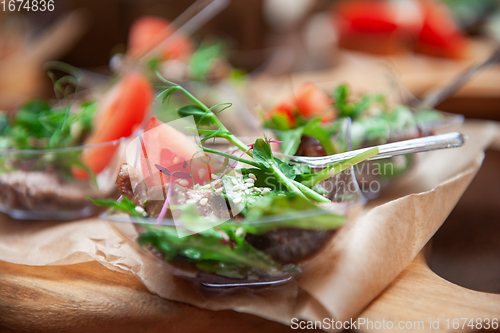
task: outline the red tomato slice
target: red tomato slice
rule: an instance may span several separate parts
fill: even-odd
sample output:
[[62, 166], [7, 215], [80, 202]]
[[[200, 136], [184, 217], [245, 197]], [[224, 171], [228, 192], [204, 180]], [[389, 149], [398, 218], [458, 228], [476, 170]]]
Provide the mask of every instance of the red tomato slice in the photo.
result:
[[199, 148], [195, 141], [173, 127], [160, 121], [154, 115], [148, 122], [142, 137], [141, 162], [141, 169], [148, 188], [164, 184], [169, 183], [170, 177], [164, 174], [160, 177], [156, 164], [160, 165], [168, 169], [174, 175], [174, 181], [188, 175], [193, 176], [185, 179], [188, 187], [192, 187], [194, 178], [194, 183], [202, 185], [210, 181], [211, 172], [206, 156], [199, 152]]
[[[174, 29], [170, 29], [170, 21], [157, 17], [151, 16], [147, 16], [139, 19], [134, 22], [130, 30], [128, 45], [130, 55], [135, 55], [144, 48], [148, 48], [153, 43], [160, 42], [168, 37], [172, 33]], [[187, 35], [178, 32], [175, 36], [171, 37], [169, 41], [162, 47], [162, 54], [163, 60], [180, 59], [186, 58], [188, 56], [193, 52], [193, 47], [192, 43]]]
[[296, 121], [294, 112], [295, 106], [292, 100], [286, 100], [277, 105], [268, 113], [268, 117], [271, 118], [275, 115], [277, 114], [285, 116], [287, 120], [289, 128], [294, 128], [296, 124]]
[[435, 56], [457, 59], [462, 59], [467, 56], [468, 41], [464, 34], [459, 30], [449, 12], [444, 6], [431, 2], [422, 2], [422, 7], [424, 15], [424, 21], [423, 26], [417, 41], [417, 51], [423, 53]]
[[360, 1], [344, 1], [334, 8], [337, 16], [348, 23], [350, 30], [361, 32], [392, 32], [398, 28], [398, 23], [390, 4], [385, 1], [371, 1], [362, 0]]
[[335, 119], [336, 117], [334, 110], [330, 106], [334, 103], [325, 92], [311, 82], [306, 82], [295, 94], [295, 104], [300, 114], [306, 118], [321, 117], [325, 121]]
[[[107, 142], [130, 136], [137, 128], [142, 123], [153, 100], [153, 88], [147, 79], [141, 74], [137, 72], [132, 72], [126, 76], [119, 82], [112, 87], [98, 104], [98, 109], [94, 121], [94, 127], [93, 132], [84, 144], [89, 145]], [[94, 173], [99, 173], [107, 166], [112, 158], [117, 146], [112, 146], [108, 145], [106, 146], [84, 150], [81, 157], [82, 162], [89, 166]], [[87, 174], [82, 168], [77, 168], [73, 170], [73, 175], [79, 179], [89, 179]]]
[[422, 24], [422, 17], [417, 3], [405, 1], [392, 1], [352, 0], [340, 2], [339, 5], [333, 7], [332, 14], [333, 21], [338, 31], [338, 45], [344, 48], [379, 54], [395, 54], [405, 52], [413, 43], [414, 38], [417, 36]]

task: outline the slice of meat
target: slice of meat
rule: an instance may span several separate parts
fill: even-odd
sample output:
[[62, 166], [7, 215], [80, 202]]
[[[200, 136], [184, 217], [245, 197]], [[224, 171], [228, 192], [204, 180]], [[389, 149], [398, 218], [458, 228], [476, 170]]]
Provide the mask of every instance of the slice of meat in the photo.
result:
[[296, 155], [299, 156], [317, 157], [321, 156], [325, 156], [327, 155], [326, 151], [321, 143], [315, 138], [307, 135], [303, 135], [301, 139], [301, 142], [298, 148]]
[[246, 239], [253, 247], [266, 253], [273, 259], [283, 264], [297, 263], [307, 259], [317, 253], [331, 238], [335, 233], [336, 230], [312, 230], [292, 228], [281, 228], [259, 235], [247, 234]]
[[137, 205], [143, 206], [144, 201], [147, 199], [146, 189], [143, 182], [139, 182], [133, 189], [133, 183], [132, 179], [138, 181], [142, 176], [137, 169], [125, 163], [120, 167], [116, 181], [116, 185], [117, 185], [121, 194], [125, 196]]
[[80, 209], [90, 205], [86, 197], [100, 198], [104, 195], [96, 190], [91, 188], [88, 182], [64, 182], [55, 172], [39, 171], [14, 171], [16, 172], [0, 173], [0, 202], [7, 207], [13, 209], [40, 211], [51, 211], [55, 210], [66, 211]]

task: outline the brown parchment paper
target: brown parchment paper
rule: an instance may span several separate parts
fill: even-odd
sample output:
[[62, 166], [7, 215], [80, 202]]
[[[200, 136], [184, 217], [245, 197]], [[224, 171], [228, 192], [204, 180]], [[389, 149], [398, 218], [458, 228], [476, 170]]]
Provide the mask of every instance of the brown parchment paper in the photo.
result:
[[229, 309], [253, 314], [289, 325], [292, 317], [314, 320], [321, 320], [326, 317], [338, 320], [346, 320], [359, 314], [414, 258], [445, 220], [480, 167], [484, 155], [483, 151], [497, 138], [498, 124], [485, 122], [469, 122], [458, 129], [470, 138], [463, 148], [438, 151], [420, 154], [417, 167], [376, 200], [369, 203], [358, 219], [343, 227], [327, 249], [318, 257], [305, 265], [305, 271], [298, 280], [277, 287], [257, 289], [232, 289], [223, 293], [194, 286], [190, 283], [171, 275], [157, 259], [137, 251], [135, 244], [125, 239], [120, 233], [129, 234], [132, 238], [135, 232], [132, 225], [122, 224], [118, 229], [107, 222], [95, 218], [69, 222], [39, 221], [17, 221], [2, 215], [0, 219], [0, 260], [24, 265], [67, 265], [95, 260], [110, 269], [133, 274], [152, 292], [164, 298], [187, 303], [212, 310]]

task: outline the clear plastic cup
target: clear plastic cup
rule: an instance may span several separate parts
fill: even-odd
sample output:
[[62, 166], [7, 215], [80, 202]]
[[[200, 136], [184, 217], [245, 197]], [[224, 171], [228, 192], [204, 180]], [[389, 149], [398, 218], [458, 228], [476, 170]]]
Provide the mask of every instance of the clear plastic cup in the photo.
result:
[[[98, 144], [56, 149], [40, 149], [24, 150], [8, 149], [0, 150], [0, 211], [7, 214], [16, 219], [57, 220], [68, 220], [86, 217], [96, 213], [97, 207], [88, 201], [86, 197], [99, 198], [114, 198], [118, 197], [115, 181], [115, 177], [120, 165], [124, 160], [123, 151], [127, 138]], [[87, 170], [80, 158], [82, 154], [86, 154], [94, 150], [110, 157], [110, 161], [102, 171], [94, 175], [90, 174], [85, 171], [79, 176], [75, 176], [75, 168]]]
[[[347, 84], [351, 92], [350, 98], [358, 100], [362, 94], [383, 94], [386, 98], [386, 104], [391, 108], [415, 101], [415, 97], [405, 88], [393, 66], [382, 62], [376, 66], [367, 62], [359, 62], [359, 68], [342, 71], [338, 70], [330, 72], [326, 71], [317, 73], [297, 74], [289, 77], [275, 78], [259, 78], [250, 82], [248, 92], [249, 96], [246, 100], [253, 101], [253, 108], [260, 105], [264, 113], [271, 111], [279, 103], [291, 97], [305, 82], [312, 82], [332, 98], [334, 89], [341, 84]], [[462, 115], [452, 114], [436, 110], [424, 111], [415, 109], [410, 107], [410, 111], [419, 115], [415, 122], [408, 122], [401, 128], [395, 129], [387, 124], [382, 125], [374, 120], [371, 124], [369, 116], [357, 121], [353, 121], [351, 131], [351, 143], [352, 149], [364, 148], [392, 142], [402, 141], [435, 134], [448, 128], [461, 125], [465, 119]], [[385, 189], [389, 187], [393, 182], [413, 168], [417, 159], [415, 155], [405, 155], [374, 161], [365, 161], [354, 167], [360, 188], [367, 199], [375, 198]], [[337, 137], [332, 136], [336, 147], [340, 148], [339, 152], [345, 152], [348, 148], [346, 136]], [[336, 122], [340, 127], [344, 126], [344, 119], [337, 118]]]
[[[288, 281], [302, 272], [301, 264], [322, 253], [333, 242], [338, 229], [355, 217], [366, 201], [360, 191], [351, 167], [322, 182], [322, 186], [328, 192], [327, 196], [332, 202], [299, 211], [283, 209], [279, 214], [263, 216], [256, 218], [232, 218], [200, 233], [179, 238], [179, 220], [163, 219], [160, 223], [154, 218], [135, 217], [111, 209], [101, 214], [101, 218], [109, 221], [115, 230], [130, 242], [141, 253], [154, 257], [162, 267], [177, 276], [211, 287], [266, 285], [279, 283]], [[224, 238], [210, 238], [205, 235], [217, 234], [232, 228], [246, 230], [245, 245], [239, 248], [239, 244], [224, 243]], [[147, 241], [150, 236], [152, 240], [159, 235], [164, 235], [163, 242]], [[293, 201], [294, 197], [285, 196], [277, 203], [289, 200]], [[177, 248], [177, 255], [173, 257], [170, 248]], [[224, 260], [215, 259], [218, 253], [223, 256]], [[212, 256], [212, 260], [206, 259], [196, 259], [201, 258]]]

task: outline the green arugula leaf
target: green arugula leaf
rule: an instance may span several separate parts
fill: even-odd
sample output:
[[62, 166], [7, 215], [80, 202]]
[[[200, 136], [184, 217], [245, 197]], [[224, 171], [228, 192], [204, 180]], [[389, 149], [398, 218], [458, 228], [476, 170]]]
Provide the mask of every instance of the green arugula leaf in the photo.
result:
[[[245, 218], [249, 221], [259, 219], [266, 216], [279, 216], [284, 217], [272, 223], [256, 223], [240, 224], [243, 229], [248, 233], [258, 235], [279, 228], [294, 228], [320, 230], [330, 230], [335, 229], [342, 225], [345, 220], [345, 216], [331, 213], [318, 207], [316, 203], [298, 195], [291, 195], [281, 196], [275, 193], [269, 193], [269, 194], [259, 198], [247, 209]], [[310, 217], [293, 217], [300, 213], [304, 213], [308, 211], [312, 212]]]
[[[148, 244], [165, 254], [165, 260], [170, 261], [183, 258], [197, 264], [198, 268], [226, 276], [233, 276], [243, 277], [254, 272], [264, 274], [270, 271], [281, 271], [281, 265], [275, 262], [263, 252], [256, 249], [246, 242], [239, 242], [235, 241], [233, 248], [227, 244], [223, 244], [224, 240], [223, 236], [215, 229], [210, 229], [197, 234], [179, 238], [175, 227], [157, 227], [150, 225], [144, 225], [149, 230], [139, 235], [139, 242], [141, 245]], [[229, 236], [233, 236], [238, 226], [224, 226], [220, 225], [219, 228]], [[223, 268], [222, 263], [229, 264], [234, 269], [228, 270]]]
[[380, 117], [369, 117], [358, 120], [357, 123], [363, 128], [364, 134], [364, 139], [372, 141], [380, 140], [385, 143], [389, 137], [391, 128], [386, 120]]
[[271, 117], [271, 118], [264, 121], [264, 127], [267, 128], [275, 130], [286, 131], [290, 130], [288, 119], [286, 116], [280, 114], [276, 114]]
[[428, 124], [442, 120], [443, 117], [442, 114], [436, 111], [432, 110], [423, 110], [414, 114], [413, 113], [415, 122], [419, 125]]
[[346, 84], [341, 84], [335, 88], [333, 92], [333, 96], [335, 100], [335, 104], [338, 111], [340, 117], [350, 117], [352, 114], [353, 108], [354, 107], [347, 102], [347, 98], [349, 93], [348, 88]]
[[271, 167], [270, 166], [274, 161], [274, 157], [273, 157], [270, 145], [262, 139], [258, 138], [255, 142], [252, 152], [253, 152], [253, 157], [256, 162], [261, 164], [267, 168]]
[[245, 176], [251, 173], [255, 175], [257, 179], [255, 182], [255, 187], [268, 187], [274, 190], [283, 187], [281, 183], [277, 177], [272, 171], [254, 168], [244, 168], [240, 170]]
[[360, 117], [363, 112], [363, 111], [367, 111], [371, 105], [372, 104], [377, 103], [384, 104], [384, 110], [385, 108], [385, 99], [384, 95], [380, 94], [374, 94], [370, 95], [363, 95], [359, 101], [353, 103], [353, 109], [352, 107], [351, 117], [352, 119], [356, 119]]
[[347, 102], [347, 98], [349, 93], [348, 88], [346, 84], [341, 84], [336, 87], [333, 92], [334, 99], [335, 99], [337, 103], [345, 104]]
[[386, 120], [391, 130], [398, 130], [415, 127], [416, 125], [414, 114], [413, 114], [408, 107], [400, 105], [396, 107], [389, 112], [383, 113], [380, 117], [385, 120]]
[[287, 163], [282, 161], [279, 159], [275, 158], [274, 161], [277, 165], [279, 169], [287, 178], [294, 179], [296, 176], [296, 169], [292, 166]]
[[295, 155], [300, 144], [302, 136], [304, 131], [304, 127], [298, 127], [298, 128], [291, 130], [280, 132], [278, 136], [282, 142], [281, 149], [281, 153], [288, 155]]
[[5, 113], [0, 111], [0, 135], [3, 135], [9, 127], [9, 122], [6, 114]]
[[110, 199], [94, 199], [87, 197], [90, 202], [98, 206], [103, 207], [111, 208], [131, 215], [137, 217], [142, 217], [142, 215], [135, 210], [136, 205], [126, 197], [122, 197], [122, 200], [118, 202], [114, 200]]
[[192, 55], [189, 62], [189, 73], [191, 78], [198, 81], [203, 81], [207, 80], [207, 76], [210, 69], [213, 63], [216, 59], [220, 59], [224, 58], [225, 43], [221, 42], [217, 42], [211, 44], [204, 42], [200, 46]]
[[336, 107], [339, 112], [339, 117], [350, 117], [354, 120], [358, 119], [362, 114], [363, 112], [368, 110], [370, 106], [374, 103], [378, 103], [383, 104], [385, 109], [385, 96], [381, 94], [367, 94], [362, 96], [359, 100], [354, 102], [350, 102], [347, 100], [349, 93], [347, 85], [343, 84], [336, 87], [333, 93], [334, 98], [336, 103]]

